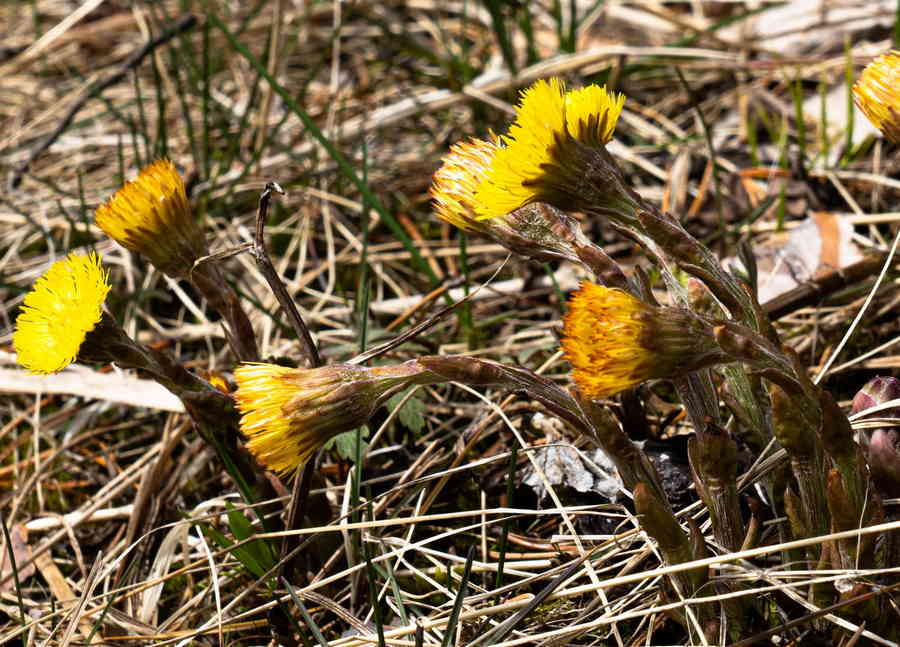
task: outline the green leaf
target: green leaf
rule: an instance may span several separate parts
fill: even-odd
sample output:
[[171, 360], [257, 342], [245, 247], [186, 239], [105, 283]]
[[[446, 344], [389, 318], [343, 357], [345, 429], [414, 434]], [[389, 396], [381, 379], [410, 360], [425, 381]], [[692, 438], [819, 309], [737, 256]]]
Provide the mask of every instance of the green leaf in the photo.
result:
[[[253, 540], [246, 544], [236, 548], [232, 552], [235, 557], [242, 564], [256, 577], [260, 577], [276, 564], [275, 554], [268, 542], [261, 540]], [[226, 502], [227, 515], [232, 533], [239, 542], [254, 536], [256, 531], [252, 524], [243, 512], [237, 509], [231, 504]], [[233, 545], [229, 542], [228, 546]]]
[[[338, 435], [329, 440], [325, 445], [325, 449], [335, 449], [341, 458], [345, 460], [354, 460], [356, 455], [356, 430], [352, 430]], [[365, 454], [368, 448], [368, 443], [364, 440], [362, 440], [361, 454]], [[362, 433], [362, 438], [368, 437], [369, 433], [368, 427], [364, 427]]]
[[[399, 411], [397, 417], [402, 425], [414, 432], [421, 432], [425, 425], [424, 410], [425, 412], [425, 403], [418, 390], [405, 402], [405, 403]], [[398, 407], [407, 393], [405, 391], [396, 394], [389, 399], [386, 406], [392, 412]]]

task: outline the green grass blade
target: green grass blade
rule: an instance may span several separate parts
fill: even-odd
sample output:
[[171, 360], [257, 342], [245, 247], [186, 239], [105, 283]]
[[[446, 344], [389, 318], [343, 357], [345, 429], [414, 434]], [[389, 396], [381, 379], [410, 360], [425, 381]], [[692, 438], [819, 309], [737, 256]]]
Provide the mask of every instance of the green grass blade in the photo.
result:
[[513, 76], [517, 75], [517, 68], [514, 50], [508, 32], [506, 20], [503, 14], [503, 7], [507, 4], [498, 0], [484, 0], [484, 4], [491, 17], [491, 25], [499, 46], [505, 63]]
[[292, 600], [299, 610], [307, 626], [320, 646], [321, 647], [329, 647], [329, 643], [325, 638], [317, 624], [311, 616], [304, 604], [288, 581], [283, 576], [281, 579], [283, 584], [291, 596]]
[[[441, 643], [441, 647], [449, 647], [459, 621], [462, 605], [469, 580], [476, 547], [473, 544], [469, 549], [466, 560], [460, 583], [451, 613], [448, 619], [448, 623]], [[448, 567], [448, 585], [451, 580], [452, 567]]]
[[301, 121], [310, 133], [336, 163], [342, 173], [360, 192], [410, 254], [416, 267], [426, 275], [434, 285], [440, 281], [425, 261], [411, 239], [399, 223], [385, 208], [345, 157], [326, 136], [305, 110], [299, 106], [287, 90], [272, 77], [261, 63], [237, 38], [209, 6], [207, 16], [212, 25], [222, 32], [236, 52], [240, 54], [271, 87], [278, 94], [285, 104]]
[[847, 104], [846, 109], [847, 113], [845, 135], [844, 154], [841, 166], [843, 167], [850, 163], [852, 159], [854, 130], [854, 115], [855, 107], [853, 97], [852, 87], [854, 83], [854, 69], [852, 53], [852, 46], [848, 37], [845, 42], [845, 80], [847, 92]]

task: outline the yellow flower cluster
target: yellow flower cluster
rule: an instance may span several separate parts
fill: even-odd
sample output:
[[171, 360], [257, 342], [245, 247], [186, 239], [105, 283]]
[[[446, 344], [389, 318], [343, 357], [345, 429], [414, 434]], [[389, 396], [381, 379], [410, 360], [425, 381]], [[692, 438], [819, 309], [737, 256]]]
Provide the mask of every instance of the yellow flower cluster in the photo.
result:
[[[32, 373], [49, 373], [58, 371], [75, 360], [87, 335], [101, 320], [103, 303], [110, 287], [96, 253], [85, 256], [73, 255], [54, 264], [36, 283], [25, 299], [22, 311], [17, 319], [14, 340], [19, 362]], [[188, 204], [183, 181], [170, 160], [159, 160], [144, 168], [135, 180], [126, 184], [96, 211], [96, 223], [105, 233], [130, 250], [144, 254], [164, 272], [172, 276], [183, 276], [206, 250], [204, 236], [194, 221]]]
[[32, 289], [25, 297], [21, 312], [17, 318], [13, 342], [19, 363], [31, 373], [46, 374], [60, 371], [75, 360], [86, 336], [101, 320], [105, 298], [110, 288], [106, 271], [102, 268], [100, 259], [94, 252], [87, 255], [72, 255], [56, 262], [36, 281]]

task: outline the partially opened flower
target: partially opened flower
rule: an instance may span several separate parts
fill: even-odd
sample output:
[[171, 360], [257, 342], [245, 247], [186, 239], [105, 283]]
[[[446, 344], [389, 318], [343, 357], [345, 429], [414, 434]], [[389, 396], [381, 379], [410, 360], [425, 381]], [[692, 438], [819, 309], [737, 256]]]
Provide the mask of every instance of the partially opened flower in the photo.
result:
[[889, 139], [895, 143], [900, 143], [900, 52], [893, 51], [875, 58], [865, 69], [853, 87], [853, 91], [855, 103], [871, 122]]
[[494, 137], [490, 140], [473, 139], [466, 142], [459, 142], [451, 146], [449, 153], [442, 158], [442, 165], [434, 175], [430, 193], [434, 201], [436, 215], [443, 220], [465, 231], [486, 233], [490, 226], [488, 222], [477, 220], [475, 213], [474, 192], [487, 172], [495, 155], [500, 148], [498, 141]]
[[715, 343], [712, 326], [687, 309], [651, 306], [623, 291], [584, 282], [579, 290], [570, 298], [564, 322], [562, 345], [566, 357], [573, 367], [574, 378], [581, 392], [592, 400], [606, 397], [650, 379], [669, 378], [691, 371], [729, 360]]
[[245, 363], [234, 371], [238, 388], [234, 395], [241, 415], [241, 430], [248, 440], [247, 448], [264, 467], [282, 474], [292, 474], [332, 437], [364, 424], [390, 395], [414, 382], [425, 371], [413, 362], [400, 365], [368, 368], [349, 364], [339, 364], [310, 369], [298, 369], [263, 363]]
[[497, 218], [534, 201], [547, 202], [561, 209], [607, 215], [617, 222], [634, 225], [638, 197], [624, 182], [620, 172], [605, 148], [611, 137], [624, 103], [624, 97], [608, 92], [605, 87], [593, 86], [568, 92], [560, 79], [540, 80], [523, 92], [517, 111], [517, 118], [501, 141], [503, 145], [494, 155], [489, 170], [474, 194], [478, 218]]
[[494, 156], [503, 149], [496, 138], [489, 140], [473, 139], [453, 145], [442, 161], [442, 165], [434, 175], [431, 191], [437, 217], [467, 232], [475, 232], [492, 239], [515, 253], [540, 261], [561, 260], [586, 264], [581, 258], [590, 256], [590, 261], [596, 260], [598, 250], [583, 234], [576, 220], [547, 203], [529, 203], [511, 212], [491, 219], [479, 219], [476, 214], [475, 191], [489, 170]]
[[110, 288], [106, 271], [102, 267], [100, 259], [95, 253], [87, 255], [72, 255], [56, 262], [36, 281], [32, 290], [25, 297], [21, 312], [17, 318], [13, 342], [19, 363], [31, 373], [47, 374], [59, 371], [75, 360], [88, 334], [98, 326], [103, 315], [103, 304]]
[[196, 260], [207, 254], [205, 236], [193, 217], [186, 195], [184, 183], [171, 161], [161, 159], [144, 168], [136, 179], [127, 183], [96, 211], [96, 223], [106, 234], [131, 251], [145, 255], [162, 273], [175, 278], [184, 277], [190, 272]]

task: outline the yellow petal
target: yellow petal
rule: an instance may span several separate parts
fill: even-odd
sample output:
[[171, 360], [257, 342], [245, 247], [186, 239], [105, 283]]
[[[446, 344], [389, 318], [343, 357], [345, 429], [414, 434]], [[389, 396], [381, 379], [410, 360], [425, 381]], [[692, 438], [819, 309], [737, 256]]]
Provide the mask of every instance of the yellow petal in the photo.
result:
[[517, 119], [512, 125], [507, 135], [501, 138], [504, 145], [496, 154], [489, 170], [475, 192], [476, 210], [479, 218], [491, 218], [505, 215], [535, 200], [538, 194], [534, 182], [544, 175], [543, 166], [552, 161], [552, 150], [557, 139], [565, 135], [565, 87], [561, 80], [554, 78], [549, 80], [540, 80], [523, 92], [517, 111]]

